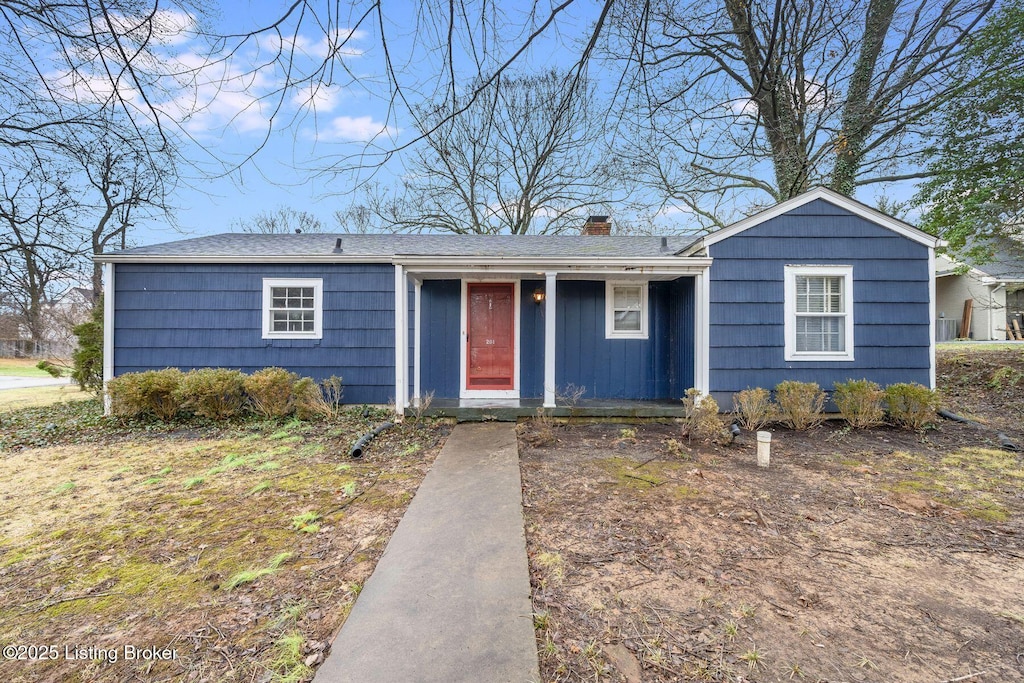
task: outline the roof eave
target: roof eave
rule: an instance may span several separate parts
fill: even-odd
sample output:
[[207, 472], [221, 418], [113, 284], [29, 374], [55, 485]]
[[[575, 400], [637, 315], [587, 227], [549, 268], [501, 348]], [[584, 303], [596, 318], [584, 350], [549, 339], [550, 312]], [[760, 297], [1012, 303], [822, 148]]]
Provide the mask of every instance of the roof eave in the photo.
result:
[[[705, 248], [816, 200], [821, 199], [895, 232], [905, 237], [930, 248], [947, 247], [946, 241], [922, 231], [904, 222], [885, 214], [862, 203], [824, 187], [817, 187], [706, 236], [701, 239], [701, 246]], [[683, 253], [693, 253], [695, 245], [685, 248]]]
[[580, 267], [592, 266], [626, 268], [634, 267], [680, 269], [704, 268], [710, 265], [712, 259], [697, 257], [681, 257], [673, 255], [658, 257], [611, 257], [591, 256], [569, 257], [510, 256], [360, 255], [331, 254], [323, 255], [251, 255], [244, 256], [208, 255], [153, 255], [131, 254], [101, 254], [94, 257], [95, 261], [101, 263], [157, 263], [180, 264], [251, 263], [375, 263], [401, 265], [409, 267], [455, 267], [463, 269], [505, 267], [535, 268]]

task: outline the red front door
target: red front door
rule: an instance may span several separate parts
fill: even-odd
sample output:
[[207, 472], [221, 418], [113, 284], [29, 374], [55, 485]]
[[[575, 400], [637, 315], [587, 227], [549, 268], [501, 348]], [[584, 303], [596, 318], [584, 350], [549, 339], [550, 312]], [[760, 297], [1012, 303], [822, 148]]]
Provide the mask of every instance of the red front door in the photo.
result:
[[467, 283], [468, 308], [467, 313], [468, 336], [467, 345], [467, 390], [514, 390], [514, 285], [510, 283]]

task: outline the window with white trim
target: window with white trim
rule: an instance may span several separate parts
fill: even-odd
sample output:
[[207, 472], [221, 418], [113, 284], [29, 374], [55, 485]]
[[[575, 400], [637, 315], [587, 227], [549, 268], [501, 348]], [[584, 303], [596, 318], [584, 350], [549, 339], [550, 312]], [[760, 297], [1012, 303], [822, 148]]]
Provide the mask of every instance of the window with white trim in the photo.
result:
[[314, 278], [293, 279], [273, 278], [264, 278], [263, 283], [263, 338], [298, 339], [322, 339], [322, 279]]
[[648, 284], [644, 282], [606, 282], [606, 338], [631, 338], [644, 339], [648, 338]]
[[854, 361], [853, 332], [852, 266], [791, 266], [785, 266], [785, 360], [790, 361], [808, 360]]

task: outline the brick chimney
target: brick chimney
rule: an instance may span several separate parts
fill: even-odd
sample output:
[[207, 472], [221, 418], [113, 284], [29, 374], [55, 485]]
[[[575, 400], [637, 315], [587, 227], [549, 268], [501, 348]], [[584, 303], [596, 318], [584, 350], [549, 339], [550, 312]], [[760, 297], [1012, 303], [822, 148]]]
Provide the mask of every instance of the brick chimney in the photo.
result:
[[584, 224], [581, 235], [610, 235], [611, 224], [608, 215], [602, 216], [590, 216]]

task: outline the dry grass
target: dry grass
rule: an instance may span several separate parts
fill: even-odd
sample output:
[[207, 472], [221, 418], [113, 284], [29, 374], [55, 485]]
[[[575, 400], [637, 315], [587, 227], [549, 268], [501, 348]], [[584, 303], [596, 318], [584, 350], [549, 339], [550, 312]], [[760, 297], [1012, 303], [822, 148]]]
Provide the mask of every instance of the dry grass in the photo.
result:
[[[0, 643], [65, 643], [106, 648], [127, 644], [175, 648], [178, 657], [173, 663], [65, 661], [4, 665], [8, 681], [60, 680], [77, 681], [167, 680], [195, 674], [197, 680], [250, 681], [271, 670], [279, 679], [305, 680], [304, 656], [282, 661], [277, 643], [286, 635], [278, 624], [297, 595], [307, 601], [314, 618], [290, 619], [286, 632], [321, 647], [338, 628], [437, 450], [428, 440], [438, 440], [431, 430], [393, 430], [374, 442], [373, 454], [356, 463], [342, 458], [342, 451], [366, 425], [353, 420], [330, 426], [293, 421], [282, 425], [147, 436], [111, 443], [27, 449], [0, 457], [0, 480], [5, 483], [0, 510]], [[295, 529], [292, 520], [310, 510], [317, 514], [320, 526], [314, 533]]]
[[58, 386], [37, 387], [18, 389], [9, 389], [0, 391], [0, 413], [11, 410], [40, 407], [51, 405], [65, 401], [83, 400], [95, 397], [91, 392], [83, 391], [76, 385], [62, 385]]

